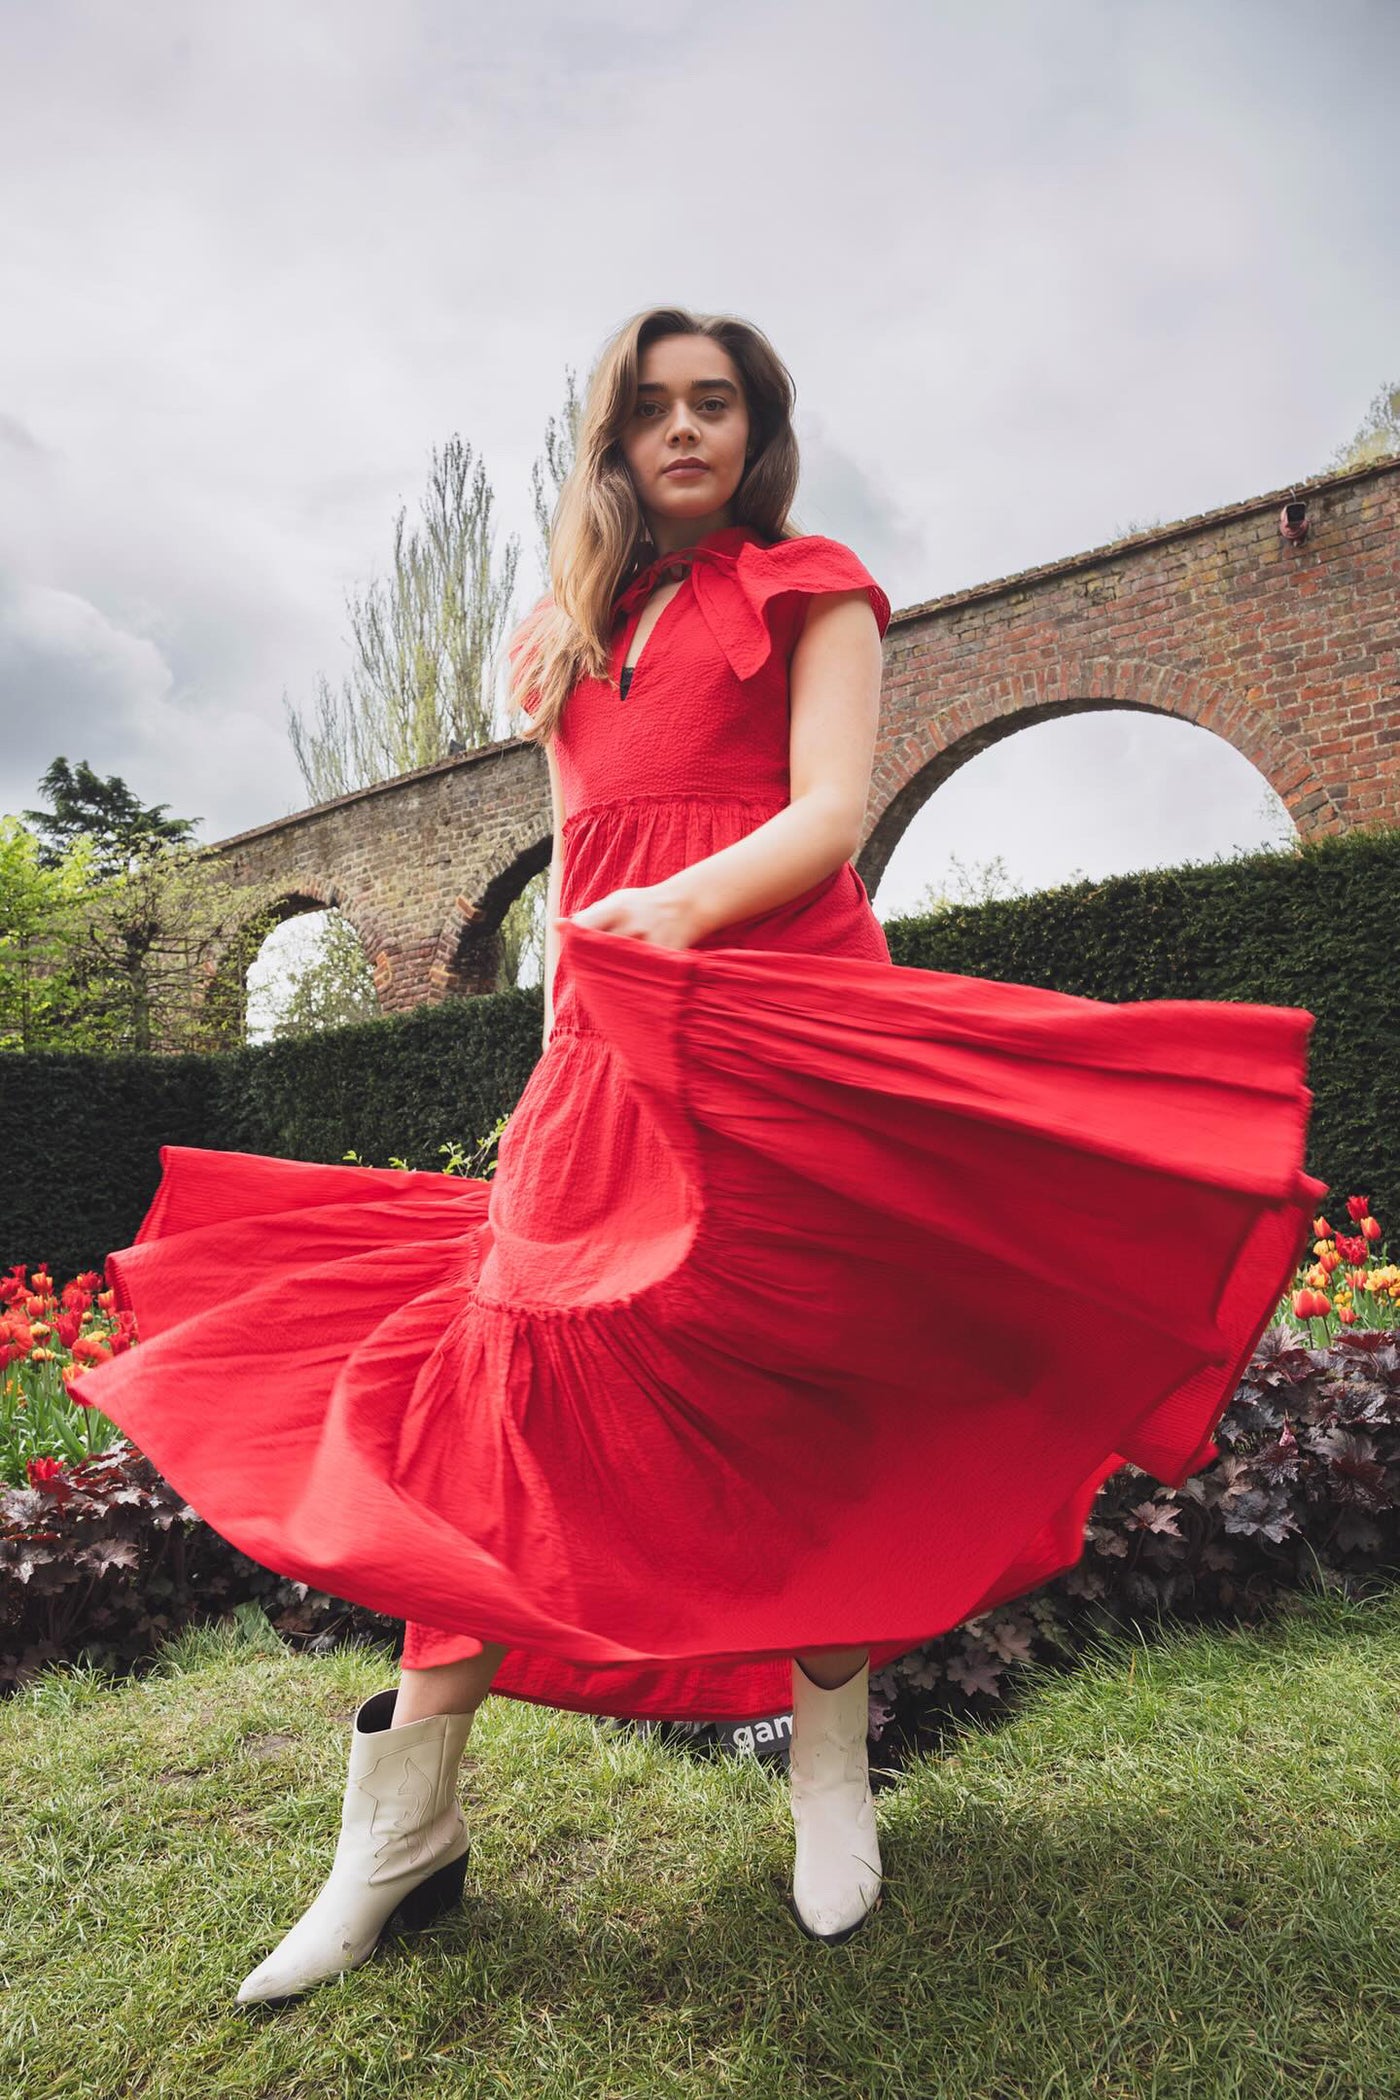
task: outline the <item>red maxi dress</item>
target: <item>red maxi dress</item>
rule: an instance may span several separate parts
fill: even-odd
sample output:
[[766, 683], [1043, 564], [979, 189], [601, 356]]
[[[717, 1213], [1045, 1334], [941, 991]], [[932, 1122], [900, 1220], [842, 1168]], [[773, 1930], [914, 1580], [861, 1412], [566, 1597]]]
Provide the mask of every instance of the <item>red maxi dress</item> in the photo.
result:
[[[794, 1650], [868, 1644], [873, 1669], [1076, 1562], [1096, 1489], [1127, 1459], [1174, 1486], [1217, 1455], [1210, 1436], [1291, 1276], [1326, 1184], [1305, 1173], [1307, 1010], [1228, 1002], [1110, 1002], [897, 965], [850, 862], [790, 901], [676, 951], [578, 925], [561, 931], [551, 1036], [503, 1133], [493, 1180], [163, 1146], [163, 1180], [133, 1244], [107, 1261], [118, 1304], [135, 1312], [140, 1345], [82, 1376], [73, 1390], [108, 1413], [212, 1526], [267, 1567], [407, 1621], [403, 1663], [420, 1668], [505, 1644], [496, 1692], [592, 1714], [743, 1720], [786, 1708]], [[617, 604], [611, 673], [575, 686], [555, 738], [564, 796], [562, 914], [623, 885], [649, 885], [743, 837], [788, 802], [788, 661], [807, 599], [862, 586], [885, 632], [890, 601], [848, 547], [820, 535], [775, 543], [737, 525], [705, 537], [648, 638], [625, 699], [614, 681], [663, 561], [636, 576]]]

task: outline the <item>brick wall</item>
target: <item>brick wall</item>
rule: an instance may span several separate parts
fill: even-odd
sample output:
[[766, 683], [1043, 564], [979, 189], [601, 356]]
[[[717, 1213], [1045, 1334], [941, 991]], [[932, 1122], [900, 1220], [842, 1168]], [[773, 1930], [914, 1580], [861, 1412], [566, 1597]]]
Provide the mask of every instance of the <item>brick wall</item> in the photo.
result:
[[[1400, 822], [1400, 458], [1361, 470], [1312, 480], [896, 613], [887, 635], [882, 723], [858, 868], [872, 895], [900, 835], [931, 792], [971, 757], [1029, 723], [1093, 709], [1131, 707], [1180, 716], [1227, 738], [1271, 781], [1305, 838], [1370, 822]], [[552, 839], [545, 755], [513, 738], [223, 840], [205, 849], [233, 878], [282, 884], [285, 914], [334, 904], [353, 922], [371, 960], [385, 1011], [494, 987], [500, 915], [529, 878], [547, 864]], [[1280, 508], [1291, 496], [1307, 501], [1310, 533], [1301, 545], [1286, 544], [1277, 530]]]
[[[971, 757], [1032, 722], [1111, 706], [1176, 715], [1218, 733], [1249, 758], [1285, 801], [1303, 838], [1400, 816], [1400, 459], [1345, 475], [1325, 477], [1125, 539], [1117, 544], [900, 611], [887, 636], [881, 730], [858, 869], [872, 893], [902, 832], [929, 794]], [[1308, 504], [1309, 537], [1299, 546], [1279, 537], [1279, 510], [1294, 495]]]

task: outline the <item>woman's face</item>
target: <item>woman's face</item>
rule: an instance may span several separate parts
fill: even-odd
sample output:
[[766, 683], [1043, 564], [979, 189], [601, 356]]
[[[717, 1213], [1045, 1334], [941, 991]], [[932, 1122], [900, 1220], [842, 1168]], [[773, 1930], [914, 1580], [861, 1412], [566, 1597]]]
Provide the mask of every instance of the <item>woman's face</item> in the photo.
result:
[[658, 551], [672, 551], [732, 522], [727, 508], [744, 474], [750, 426], [740, 373], [727, 352], [707, 336], [677, 335], [652, 342], [641, 357], [636, 396], [619, 443]]

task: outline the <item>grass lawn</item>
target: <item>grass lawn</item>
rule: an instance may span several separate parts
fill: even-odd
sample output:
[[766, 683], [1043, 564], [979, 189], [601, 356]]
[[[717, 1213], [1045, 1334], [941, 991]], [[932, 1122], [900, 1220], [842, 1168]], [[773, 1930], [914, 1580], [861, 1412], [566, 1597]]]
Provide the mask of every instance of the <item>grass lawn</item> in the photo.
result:
[[1262, 1632], [1174, 1634], [1157, 1646], [1106, 1645], [1074, 1676], [1041, 1679], [1010, 1725], [961, 1735], [876, 1796], [887, 1875], [883, 1909], [844, 1947], [808, 1943], [780, 1906], [792, 1849], [785, 1776], [747, 1760], [701, 1761], [581, 1717], [491, 1698], [481, 1710], [462, 1768], [461, 1793], [475, 1840], [462, 1909], [284, 2008], [235, 2006], [235, 1987], [308, 1903], [330, 1867], [354, 1705], [396, 1675], [376, 1651], [298, 1658], [266, 1631], [205, 1630], [171, 1644], [158, 1675], [122, 1688], [82, 1671], [54, 1670], [0, 1709], [4, 1833], [0, 1857], [0, 2093], [6, 2099], [339, 2100], [339, 2096], [487, 2095], [589, 2100], [741, 2095], [757, 2100], [1088, 2100], [1088, 2096], [1282, 2100], [1400, 2093], [1400, 1590], [1360, 1603], [1312, 1594]]

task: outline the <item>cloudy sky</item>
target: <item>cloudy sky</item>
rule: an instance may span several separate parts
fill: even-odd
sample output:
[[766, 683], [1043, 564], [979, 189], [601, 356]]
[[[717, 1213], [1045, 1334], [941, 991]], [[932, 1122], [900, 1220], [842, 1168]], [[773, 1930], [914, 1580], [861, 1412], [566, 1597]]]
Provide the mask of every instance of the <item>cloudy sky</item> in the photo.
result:
[[[0, 160], [5, 321], [0, 348], [0, 812], [32, 806], [51, 758], [84, 759], [217, 838], [305, 805], [282, 696], [310, 718], [317, 675], [347, 668], [345, 594], [385, 567], [395, 511], [417, 505], [432, 448], [458, 431], [487, 464], [504, 540], [521, 539], [520, 609], [537, 589], [529, 475], [572, 368], [583, 382], [604, 340], [629, 313], [662, 300], [739, 313], [763, 326], [796, 377], [804, 468], [797, 522], [852, 543], [898, 607], [1320, 472], [1400, 368], [1400, 191], [1393, 154], [1400, 9], [1390, 0], [756, 0], [675, 9], [617, 0], [517, 0], [510, 7], [406, 0], [0, 0]], [[996, 856], [1019, 887], [1204, 857], [1292, 834], [1262, 776], [1206, 730], [1119, 712], [1042, 724], [975, 760], [929, 801], [874, 899], [883, 917]]]

